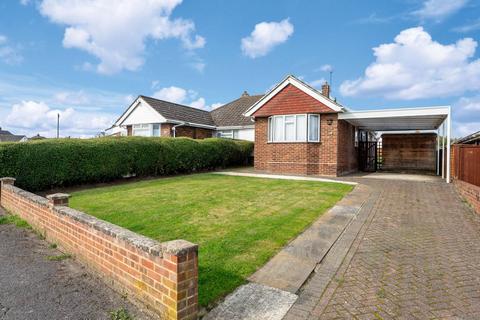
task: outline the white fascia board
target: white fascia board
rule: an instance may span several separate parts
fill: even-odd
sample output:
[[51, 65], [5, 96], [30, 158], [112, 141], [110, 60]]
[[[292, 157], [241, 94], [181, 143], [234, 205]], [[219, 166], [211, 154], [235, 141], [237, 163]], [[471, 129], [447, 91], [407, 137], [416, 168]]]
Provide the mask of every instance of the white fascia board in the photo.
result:
[[165, 119], [165, 123], [182, 124], [187, 126], [196, 127], [210, 129], [215, 130], [216, 128], [217, 127], [213, 126], [201, 124], [190, 122], [181, 121], [177, 120]]
[[410, 108], [388, 109], [369, 110], [361, 111], [356, 111], [346, 112], [339, 114], [338, 118], [344, 120], [362, 119], [375, 118], [389, 118], [404, 117], [427, 116], [432, 116], [439, 115], [448, 116], [450, 108], [449, 106], [437, 106], [435, 107], [422, 107]]
[[294, 86], [315, 99], [324, 104], [328, 107], [337, 112], [343, 112], [343, 108], [333, 102], [311, 87], [307, 85], [293, 76], [289, 75], [269, 92], [263, 97], [248, 109], [244, 114], [244, 116], [251, 116], [259, 109], [264, 105], [289, 84]]
[[222, 126], [216, 127], [216, 130], [224, 130], [241, 129], [253, 129], [256, 127], [253, 125], [246, 125], [244, 126]]

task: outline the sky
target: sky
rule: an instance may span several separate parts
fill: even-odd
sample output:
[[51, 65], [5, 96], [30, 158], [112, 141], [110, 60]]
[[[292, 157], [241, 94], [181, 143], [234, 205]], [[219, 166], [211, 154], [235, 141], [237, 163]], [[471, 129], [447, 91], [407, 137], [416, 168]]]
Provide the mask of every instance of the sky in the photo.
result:
[[480, 129], [480, 0], [374, 0], [366, 1], [288, 0], [237, 1], [215, 0], [5, 0], [0, 2], [0, 126], [16, 134], [55, 136], [57, 113], [61, 120], [61, 136], [90, 137], [108, 128], [139, 94], [146, 95], [203, 109], [210, 110], [239, 97], [245, 89], [251, 94], [264, 93], [291, 73], [319, 89], [332, 70], [332, 95], [343, 105], [354, 110], [405, 107], [451, 105], [453, 116], [453, 137], [461, 137]]

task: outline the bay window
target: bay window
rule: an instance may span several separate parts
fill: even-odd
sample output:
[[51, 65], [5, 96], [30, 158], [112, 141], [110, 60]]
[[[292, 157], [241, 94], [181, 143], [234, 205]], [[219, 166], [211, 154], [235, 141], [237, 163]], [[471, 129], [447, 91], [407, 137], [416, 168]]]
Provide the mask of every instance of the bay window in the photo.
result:
[[320, 138], [320, 115], [316, 114], [300, 114], [296, 115], [285, 115], [273, 116], [268, 119], [268, 142], [319, 142]]

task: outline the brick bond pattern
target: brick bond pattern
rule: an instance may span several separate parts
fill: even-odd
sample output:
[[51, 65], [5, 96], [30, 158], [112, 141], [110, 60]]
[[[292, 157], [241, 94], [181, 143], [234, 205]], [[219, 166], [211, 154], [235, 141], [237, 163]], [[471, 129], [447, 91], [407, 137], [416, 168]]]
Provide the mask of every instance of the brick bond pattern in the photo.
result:
[[454, 183], [459, 193], [472, 207], [479, 215], [480, 213], [480, 187], [461, 180], [455, 179], [453, 179], [453, 183]]
[[[425, 183], [398, 181], [385, 181], [383, 182], [367, 182], [374, 186], [381, 195], [374, 205], [370, 223], [366, 225], [354, 243], [341, 267], [321, 298], [299, 311], [288, 319], [463, 319], [480, 319], [480, 217], [474, 214], [459, 198], [452, 185], [441, 183]], [[307, 299], [300, 294], [299, 301]]]
[[[311, 175], [321, 175], [336, 176], [357, 170], [357, 154], [354, 144], [355, 128], [344, 120], [338, 120], [337, 113], [292, 85], [288, 85], [254, 114], [255, 118], [255, 169], [281, 173]], [[320, 143], [268, 143], [268, 117], [274, 115], [299, 114], [310, 113], [320, 114]]]
[[68, 202], [61, 196], [51, 196], [48, 200], [13, 186], [14, 179], [3, 177], [0, 190], [0, 205], [25, 220], [50, 241], [59, 244], [65, 251], [73, 254], [81, 261], [101, 275], [109, 285], [121, 292], [127, 292], [134, 302], [145, 304], [163, 319], [196, 319], [198, 306], [198, 246], [182, 240], [160, 243], [67, 207]]

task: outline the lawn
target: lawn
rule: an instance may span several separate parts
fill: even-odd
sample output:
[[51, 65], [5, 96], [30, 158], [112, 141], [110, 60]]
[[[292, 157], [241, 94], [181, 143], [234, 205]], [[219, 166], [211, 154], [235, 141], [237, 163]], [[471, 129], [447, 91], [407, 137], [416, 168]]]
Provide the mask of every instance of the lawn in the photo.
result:
[[227, 294], [244, 282], [246, 278], [264, 264], [281, 248], [306, 228], [318, 217], [350, 191], [352, 187], [348, 185], [307, 181], [294, 181], [217, 175], [213, 174], [198, 174], [194, 175], [158, 179], [79, 191], [72, 194], [71, 207], [81, 210], [102, 219], [160, 241], [183, 239], [199, 244], [199, 303], [204, 306]]

